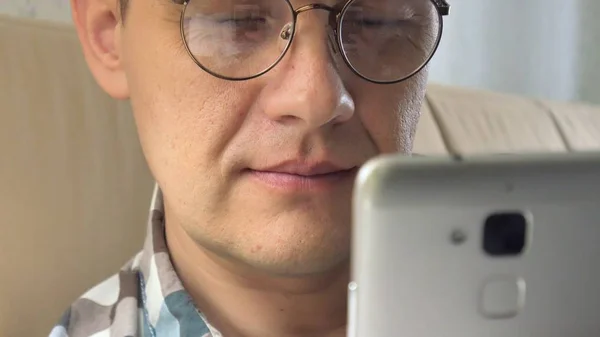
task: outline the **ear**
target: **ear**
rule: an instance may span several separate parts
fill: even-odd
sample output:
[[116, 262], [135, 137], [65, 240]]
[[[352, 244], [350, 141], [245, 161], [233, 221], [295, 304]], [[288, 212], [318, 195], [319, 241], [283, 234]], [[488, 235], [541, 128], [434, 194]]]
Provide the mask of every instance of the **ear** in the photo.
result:
[[129, 92], [127, 80], [122, 61], [121, 38], [122, 24], [118, 8], [118, 0], [71, 0], [72, 16], [87, 64], [99, 85], [111, 96], [117, 99], [129, 99]]

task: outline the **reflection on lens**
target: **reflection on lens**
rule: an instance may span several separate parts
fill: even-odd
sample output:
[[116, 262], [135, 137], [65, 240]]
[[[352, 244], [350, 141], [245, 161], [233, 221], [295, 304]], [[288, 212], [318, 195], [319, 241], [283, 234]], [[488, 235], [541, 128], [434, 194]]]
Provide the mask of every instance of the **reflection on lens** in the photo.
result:
[[431, 58], [438, 44], [441, 33], [441, 19], [435, 6], [430, 0], [354, 0], [347, 7], [341, 18], [339, 37], [341, 41], [344, 56], [357, 73], [366, 78], [375, 82], [386, 83], [400, 81], [412, 75], [423, 67]]
[[244, 79], [256, 76], [270, 69], [282, 56], [289, 46], [291, 39], [283, 39], [282, 35], [289, 34], [293, 35], [293, 11], [288, 2], [284, 1], [275, 1], [253, 0], [241, 2], [223, 0], [221, 1], [192, 1], [187, 4], [182, 17], [182, 27], [187, 49], [201, 68], [217, 76], [232, 79]]

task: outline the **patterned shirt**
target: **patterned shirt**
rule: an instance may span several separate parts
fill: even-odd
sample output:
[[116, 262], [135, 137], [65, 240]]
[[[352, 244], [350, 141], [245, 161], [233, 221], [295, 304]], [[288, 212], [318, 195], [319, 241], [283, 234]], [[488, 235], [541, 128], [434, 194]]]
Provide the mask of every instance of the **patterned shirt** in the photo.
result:
[[189, 294], [184, 288], [172, 265], [165, 238], [164, 213], [161, 191], [156, 187], [153, 195], [148, 224], [147, 234], [143, 249], [115, 275], [90, 290], [73, 303], [50, 333], [49, 337], [222, 337], [222, 335], [207, 322], [205, 318], [196, 308]]

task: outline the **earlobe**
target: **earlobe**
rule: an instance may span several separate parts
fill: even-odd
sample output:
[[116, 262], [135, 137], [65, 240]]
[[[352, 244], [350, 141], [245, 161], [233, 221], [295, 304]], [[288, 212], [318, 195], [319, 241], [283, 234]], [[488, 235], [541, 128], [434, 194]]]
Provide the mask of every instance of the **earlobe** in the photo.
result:
[[121, 40], [122, 26], [119, 14], [117, 0], [71, 0], [72, 16], [87, 64], [99, 85], [111, 96], [117, 99], [128, 99], [129, 93], [127, 79], [123, 65], [123, 58], [121, 46]]

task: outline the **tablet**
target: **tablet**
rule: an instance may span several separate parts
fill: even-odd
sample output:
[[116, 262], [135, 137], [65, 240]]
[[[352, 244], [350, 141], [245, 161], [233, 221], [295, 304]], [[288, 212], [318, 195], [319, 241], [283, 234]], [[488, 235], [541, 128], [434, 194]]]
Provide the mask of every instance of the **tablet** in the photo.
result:
[[600, 153], [542, 154], [461, 157], [410, 157], [397, 155], [380, 157], [369, 162], [359, 171], [354, 192], [351, 279], [349, 287], [349, 337], [583, 337], [600, 336]]

